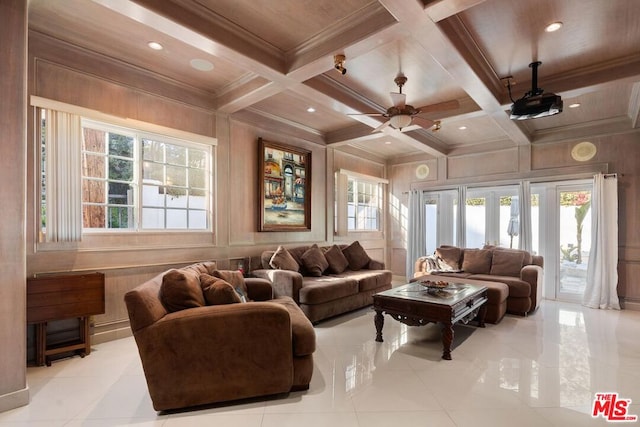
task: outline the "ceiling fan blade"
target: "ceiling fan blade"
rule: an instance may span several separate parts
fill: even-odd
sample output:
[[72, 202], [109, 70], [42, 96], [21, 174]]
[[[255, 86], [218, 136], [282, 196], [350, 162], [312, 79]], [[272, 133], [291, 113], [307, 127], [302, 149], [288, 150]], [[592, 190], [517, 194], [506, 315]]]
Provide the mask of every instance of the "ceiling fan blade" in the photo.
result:
[[422, 113], [426, 113], [431, 112], [451, 110], [455, 109], [459, 107], [459, 102], [456, 100], [450, 100], [452, 101], [447, 101], [439, 103], [423, 106], [415, 109]]
[[389, 126], [391, 122], [389, 121], [391, 120], [387, 120], [379, 126], [375, 128], [372, 132], [373, 133], [381, 131], [385, 128]]
[[400, 108], [404, 108], [406, 101], [406, 95], [401, 93], [391, 92], [390, 94], [392, 102], [394, 107]]
[[349, 113], [348, 116], [384, 116], [384, 113]]
[[412, 122], [414, 124], [416, 124], [420, 126], [425, 129], [428, 129], [434, 125], [436, 123], [433, 121], [422, 117], [414, 116]]

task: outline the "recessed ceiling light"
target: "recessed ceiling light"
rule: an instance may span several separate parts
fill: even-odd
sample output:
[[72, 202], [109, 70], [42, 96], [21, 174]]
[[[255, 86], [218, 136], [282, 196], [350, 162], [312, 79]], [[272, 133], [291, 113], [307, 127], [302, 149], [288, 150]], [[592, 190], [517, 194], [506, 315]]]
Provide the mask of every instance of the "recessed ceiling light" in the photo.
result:
[[461, 130], [465, 130], [468, 128], [465, 126], [461, 126], [457, 129]]
[[385, 145], [390, 145], [393, 143], [390, 141], [385, 141]]
[[316, 111], [315, 108], [310, 106], [311, 107], [308, 107], [306, 111], [310, 113], [312, 113]]
[[560, 29], [563, 25], [563, 23], [559, 21], [556, 21], [546, 26], [545, 29], [546, 32], [554, 32]]
[[159, 43], [154, 41], [150, 41], [149, 43], [148, 41], [148, 47], [149, 47], [154, 50], [162, 50], [163, 48], [163, 46]]
[[581, 106], [581, 104], [579, 103], [573, 103], [569, 105], [569, 108], [576, 108]]
[[192, 59], [190, 62], [191, 67], [197, 70], [202, 71], [209, 71], [213, 70], [214, 66], [212, 63], [206, 60], [202, 59]]

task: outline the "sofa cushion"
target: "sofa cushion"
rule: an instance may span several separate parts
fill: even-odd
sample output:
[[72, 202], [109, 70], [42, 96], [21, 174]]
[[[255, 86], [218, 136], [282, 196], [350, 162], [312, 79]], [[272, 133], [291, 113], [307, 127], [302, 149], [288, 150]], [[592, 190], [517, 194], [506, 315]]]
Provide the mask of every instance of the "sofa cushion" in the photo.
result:
[[438, 259], [439, 270], [446, 271], [453, 271], [461, 269], [460, 260], [462, 252], [461, 248], [449, 246], [442, 246], [437, 248], [435, 253]]
[[294, 248], [289, 248], [288, 251], [293, 258], [298, 264], [300, 266], [302, 266], [302, 255], [312, 246], [302, 245], [304, 246], [292, 247]]
[[271, 258], [269, 263], [270, 267], [274, 269], [278, 269], [294, 271], [299, 271], [300, 267], [298, 263], [289, 252], [287, 249], [282, 246], [279, 246]]
[[212, 271], [216, 269], [216, 262], [211, 261], [207, 262], [202, 262], [191, 264], [180, 269], [183, 270], [192, 270], [196, 272], [198, 276], [203, 273], [207, 274], [211, 274]]
[[273, 303], [277, 303], [284, 306], [289, 312], [291, 321], [293, 352], [294, 356], [299, 356], [310, 355], [315, 351], [316, 343], [315, 331], [312, 324], [299, 307], [290, 297], [283, 296], [272, 300]]
[[204, 273], [200, 275], [200, 285], [207, 305], [217, 305], [237, 303], [242, 302], [241, 298], [230, 283], [222, 279]]
[[462, 268], [463, 271], [475, 274], [489, 274], [491, 269], [492, 251], [483, 249], [464, 249]]
[[322, 276], [324, 272], [329, 266], [329, 264], [325, 257], [324, 253], [322, 251], [317, 245], [314, 245], [304, 253], [301, 258], [302, 263], [308, 275], [316, 277]]
[[369, 263], [370, 259], [364, 248], [360, 245], [359, 241], [355, 241], [343, 249], [343, 253], [348, 261], [350, 269], [356, 271], [365, 268]]
[[301, 304], [306, 304], [313, 305], [335, 300], [356, 294], [359, 292], [358, 283], [356, 279], [328, 276], [314, 277], [305, 278], [303, 285], [299, 293], [299, 300]]
[[183, 270], [171, 269], [163, 275], [162, 282], [160, 289], [160, 300], [169, 313], [186, 309], [204, 306], [206, 303], [200, 285], [199, 275], [193, 270]]
[[509, 276], [500, 276], [481, 274], [476, 274], [469, 277], [470, 279], [491, 281], [496, 282], [501, 282], [506, 284], [509, 288], [509, 298], [530, 297], [531, 295], [531, 285], [527, 282], [515, 277]]
[[229, 283], [237, 293], [242, 301], [246, 301], [248, 298], [248, 293], [244, 278], [240, 271], [226, 270], [214, 270], [211, 275], [217, 278], [219, 278]]
[[346, 270], [349, 265], [349, 262], [338, 245], [332, 245], [324, 254], [325, 258], [328, 263], [328, 270], [330, 273], [337, 274], [341, 273]]
[[520, 272], [523, 265], [524, 253], [520, 251], [516, 251], [494, 250], [493, 253], [490, 274], [493, 275], [509, 276], [520, 277]]
[[508, 248], [492, 245], [485, 245], [482, 249], [492, 249], [495, 251], [500, 251], [520, 253], [523, 255], [523, 260], [522, 267], [533, 264], [533, 258], [531, 254], [527, 251], [519, 249]]
[[392, 272], [389, 270], [362, 270], [360, 271], [346, 271], [339, 275], [339, 277], [347, 278], [356, 280], [358, 283], [359, 292], [364, 292], [377, 289], [392, 282]]

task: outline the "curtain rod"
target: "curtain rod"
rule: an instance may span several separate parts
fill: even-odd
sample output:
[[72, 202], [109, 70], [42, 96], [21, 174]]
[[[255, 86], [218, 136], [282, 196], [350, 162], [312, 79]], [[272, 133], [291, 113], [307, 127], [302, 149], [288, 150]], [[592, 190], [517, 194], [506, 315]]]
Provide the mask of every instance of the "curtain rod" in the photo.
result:
[[[617, 178], [618, 174], [616, 173], [611, 173], [607, 174], [603, 174], [603, 176], [605, 179], [610, 178]], [[620, 174], [620, 176], [625, 176], [622, 174]]]

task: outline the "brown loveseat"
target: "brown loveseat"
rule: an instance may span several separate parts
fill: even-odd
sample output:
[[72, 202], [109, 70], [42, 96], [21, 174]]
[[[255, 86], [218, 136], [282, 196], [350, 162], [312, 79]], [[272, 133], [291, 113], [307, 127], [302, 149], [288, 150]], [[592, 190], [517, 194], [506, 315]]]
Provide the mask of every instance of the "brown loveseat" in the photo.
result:
[[349, 245], [336, 245], [321, 247], [315, 245], [294, 247], [287, 249], [281, 246], [276, 251], [264, 251], [261, 257], [262, 269], [252, 271], [253, 275], [270, 280], [273, 284], [275, 296], [289, 296], [297, 303], [308, 318], [314, 323], [324, 319], [372, 304], [372, 295], [391, 288], [392, 272], [385, 269], [384, 263], [371, 259], [357, 240]]
[[499, 322], [506, 312], [519, 315], [525, 315], [536, 310], [542, 298], [543, 260], [541, 256], [533, 255], [526, 251], [492, 246], [486, 246], [481, 249], [460, 248], [452, 246], [442, 246], [437, 248], [435, 254], [418, 258], [415, 264], [414, 278], [424, 278], [425, 274], [449, 277], [463, 278], [471, 283], [475, 280], [480, 281], [488, 287], [488, 302], [487, 321], [493, 323]]
[[[177, 270], [173, 269], [163, 273], [131, 290], [125, 296], [131, 327], [137, 344], [153, 406], [158, 411], [308, 389], [313, 369], [312, 355], [315, 350], [315, 332], [310, 322], [290, 298], [272, 299], [272, 288], [268, 281], [260, 279], [243, 279], [241, 273], [215, 270], [215, 263], [199, 263]], [[241, 294], [253, 301], [243, 303]]]

